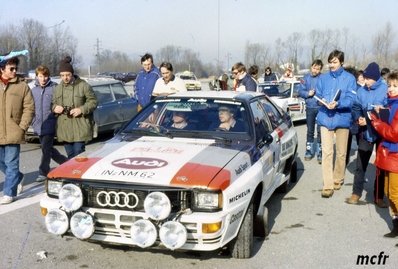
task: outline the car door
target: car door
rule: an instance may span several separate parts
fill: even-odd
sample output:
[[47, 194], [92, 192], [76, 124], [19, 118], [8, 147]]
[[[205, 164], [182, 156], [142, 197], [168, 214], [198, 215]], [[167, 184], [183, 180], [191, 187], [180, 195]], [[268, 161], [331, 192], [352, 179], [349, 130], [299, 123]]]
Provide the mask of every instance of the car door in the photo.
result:
[[275, 153], [277, 160], [275, 161], [276, 173], [282, 174], [288, 157], [289, 157], [294, 149], [293, 145], [296, 138], [295, 136], [295, 132], [292, 131], [291, 126], [284, 120], [284, 116], [279, 109], [275, 106], [267, 99], [265, 97], [260, 99], [261, 104], [267, 115], [271, 123], [273, 130], [273, 136], [276, 140], [278, 148], [276, 153]]
[[97, 98], [98, 104], [96, 109], [94, 112], [94, 119], [98, 127], [98, 132], [110, 130], [115, 122], [120, 121], [119, 117], [119, 112], [118, 105], [115, 101], [115, 99], [111, 91], [110, 84], [104, 84], [100, 85], [96, 85], [92, 87]]
[[[263, 175], [263, 185], [266, 190], [273, 182], [275, 173], [278, 168], [279, 164], [278, 160], [280, 151], [279, 138], [274, 131], [271, 123], [262, 106], [262, 103], [257, 99], [249, 104], [253, 115], [254, 123], [254, 127], [256, 143], [256, 149], [259, 155], [259, 159], [257, 161], [261, 163]], [[269, 133], [272, 137], [272, 143], [264, 143], [264, 139]]]
[[137, 103], [136, 99], [130, 97], [124, 87], [121, 83], [117, 83], [111, 85], [113, 93], [115, 97], [115, 101], [117, 102], [121, 117], [119, 121], [123, 123], [131, 119], [137, 112]]

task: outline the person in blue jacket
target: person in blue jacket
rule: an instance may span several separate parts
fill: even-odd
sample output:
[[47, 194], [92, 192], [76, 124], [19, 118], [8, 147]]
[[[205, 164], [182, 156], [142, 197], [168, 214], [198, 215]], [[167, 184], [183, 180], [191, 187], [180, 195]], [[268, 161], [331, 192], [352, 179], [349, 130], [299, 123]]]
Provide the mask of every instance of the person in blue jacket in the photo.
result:
[[[367, 113], [373, 111], [376, 106], [385, 107], [387, 104], [387, 85], [382, 80], [378, 64], [374, 62], [371, 62], [364, 71], [363, 74], [365, 81], [365, 85], [359, 88], [353, 106], [353, 120], [358, 123], [359, 127], [358, 134], [358, 150], [356, 162], [356, 168], [354, 176], [352, 195], [347, 199], [347, 203], [352, 204], [357, 204], [362, 194], [364, 187], [366, 170], [375, 145], [377, 147], [380, 141], [380, 138], [375, 130], [372, 126]], [[375, 196], [375, 203], [381, 207], [388, 207], [383, 203], [384, 177], [377, 177], [374, 184]]]
[[160, 74], [159, 70], [153, 63], [153, 55], [147, 53], [141, 57], [141, 64], [143, 68], [138, 73], [135, 83], [135, 94], [139, 104], [139, 111], [148, 104], [150, 103], [153, 90], [156, 82], [159, 77], [160, 79]]
[[312, 62], [310, 73], [306, 74], [301, 82], [301, 87], [299, 90], [299, 96], [305, 99], [306, 105], [306, 122], [307, 126], [306, 145], [306, 149], [304, 159], [307, 161], [311, 160], [316, 153], [318, 163], [322, 163], [321, 137], [320, 132], [320, 127], [321, 126], [317, 125], [317, 142], [318, 143], [314, 144], [314, 139], [315, 131], [316, 119], [320, 106], [315, 98], [314, 99], [316, 85], [322, 70], [323, 64], [321, 60], [317, 59]]
[[[332, 196], [335, 190], [339, 190], [344, 182], [345, 172], [345, 163], [349, 130], [352, 122], [351, 109], [355, 97], [356, 87], [356, 81], [353, 75], [344, 70], [343, 66], [344, 60], [344, 52], [338, 50], [334, 50], [328, 55], [328, 60], [330, 71], [321, 75], [317, 83], [315, 97], [321, 105], [317, 117], [317, 124], [321, 125], [322, 157], [322, 165], [323, 187], [321, 194], [322, 198], [328, 198]], [[336, 147], [336, 156], [335, 161], [333, 164], [334, 154], [334, 140]]]
[[61, 164], [67, 161], [67, 157], [61, 154], [53, 145], [56, 129], [56, 124], [57, 120], [52, 110], [52, 101], [54, 88], [57, 84], [50, 79], [50, 72], [48, 66], [40, 65], [35, 69], [36, 76], [35, 85], [32, 89], [32, 93], [35, 106], [35, 117], [33, 118], [32, 125], [34, 133], [38, 135], [41, 146], [42, 155], [39, 167], [39, 174], [36, 180], [37, 182], [41, 182], [45, 180], [50, 170], [50, 162], [52, 158], [56, 163]]

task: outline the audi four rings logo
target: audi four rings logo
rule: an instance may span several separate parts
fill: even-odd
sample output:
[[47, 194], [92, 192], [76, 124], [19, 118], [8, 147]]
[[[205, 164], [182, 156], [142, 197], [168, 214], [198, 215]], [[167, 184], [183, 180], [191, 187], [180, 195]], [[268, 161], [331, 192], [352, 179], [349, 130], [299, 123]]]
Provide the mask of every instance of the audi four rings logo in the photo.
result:
[[122, 192], [108, 191], [110, 192], [102, 191], [101, 191], [97, 194], [96, 199], [97, 203], [101, 206], [106, 207], [104, 206], [108, 206], [115, 207], [113, 206], [122, 207], [126, 207], [132, 209], [138, 206], [139, 200], [138, 196], [134, 193], [130, 192], [131, 193]]
[[117, 167], [129, 169], [149, 169], [160, 168], [165, 166], [169, 163], [168, 162], [160, 159], [152, 158], [141, 158], [138, 157], [134, 158], [125, 158], [116, 160], [112, 162], [112, 166], [113, 165]]

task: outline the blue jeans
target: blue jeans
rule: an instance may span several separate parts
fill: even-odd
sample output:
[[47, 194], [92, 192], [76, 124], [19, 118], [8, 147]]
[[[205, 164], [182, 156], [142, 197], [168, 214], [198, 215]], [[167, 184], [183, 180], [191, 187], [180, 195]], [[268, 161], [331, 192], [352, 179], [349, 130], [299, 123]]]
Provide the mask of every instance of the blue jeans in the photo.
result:
[[[313, 143], [314, 141], [315, 127], [316, 123], [316, 119], [319, 109], [320, 108], [308, 108], [307, 106], [306, 110], [306, 114], [307, 132], [307, 142]], [[320, 127], [317, 123], [317, 143], [321, 143], [321, 136], [320, 131]]]
[[69, 159], [68, 158], [61, 154], [57, 149], [53, 147], [54, 135], [41, 135], [43, 136], [39, 136], [39, 138], [41, 146], [42, 153], [41, 162], [39, 168], [39, 174], [46, 177], [50, 170], [50, 164], [52, 158], [56, 163], [61, 164], [67, 161]]
[[64, 146], [66, 152], [69, 160], [76, 156], [85, 151], [85, 143], [83, 142], [73, 142], [71, 143], [65, 143]]
[[0, 169], [5, 175], [3, 190], [4, 195], [10, 196], [12, 197], [16, 196], [17, 192], [17, 187], [22, 179], [22, 173], [20, 173], [19, 168], [20, 144], [11, 144], [7, 145], [0, 145]]

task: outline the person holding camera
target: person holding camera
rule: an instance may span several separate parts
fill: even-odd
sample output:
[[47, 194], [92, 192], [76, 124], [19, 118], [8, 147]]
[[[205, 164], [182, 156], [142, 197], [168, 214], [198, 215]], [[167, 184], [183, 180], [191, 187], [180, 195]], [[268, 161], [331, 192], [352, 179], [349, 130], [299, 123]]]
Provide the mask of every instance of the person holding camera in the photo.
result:
[[85, 151], [85, 144], [93, 138], [93, 127], [94, 123], [93, 116], [93, 112], [97, 105], [97, 99], [91, 86], [85, 81], [74, 74], [74, 70], [71, 64], [71, 57], [68, 56], [60, 62], [59, 69], [61, 80], [62, 80], [60, 84], [56, 86], [53, 96], [53, 110], [57, 117], [57, 126], [56, 130], [57, 140], [65, 143], [64, 146], [69, 160], [70, 159]]

